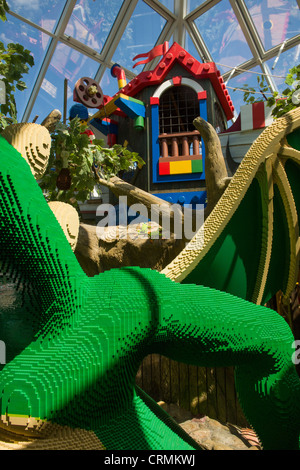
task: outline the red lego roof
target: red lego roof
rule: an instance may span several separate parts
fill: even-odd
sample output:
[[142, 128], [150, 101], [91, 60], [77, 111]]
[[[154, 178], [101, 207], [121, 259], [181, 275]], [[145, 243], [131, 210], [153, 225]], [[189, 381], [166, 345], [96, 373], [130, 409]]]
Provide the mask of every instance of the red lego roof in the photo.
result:
[[232, 119], [234, 110], [233, 104], [220, 72], [214, 63], [202, 63], [198, 61], [193, 57], [184, 49], [180, 45], [175, 42], [166, 52], [154, 70], [150, 71], [142, 72], [138, 75], [123, 88], [117, 92], [133, 97], [146, 87], [161, 84], [174, 65], [178, 63], [185, 69], [196, 79], [209, 79], [216, 93], [225, 113], [227, 120]]

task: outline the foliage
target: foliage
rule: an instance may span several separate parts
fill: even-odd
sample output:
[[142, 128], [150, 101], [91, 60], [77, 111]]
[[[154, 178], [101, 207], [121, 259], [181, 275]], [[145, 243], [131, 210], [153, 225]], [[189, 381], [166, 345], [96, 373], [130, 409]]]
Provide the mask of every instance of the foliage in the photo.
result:
[[[76, 205], [78, 201], [83, 201], [87, 200], [96, 183], [94, 168], [96, 168], [100, 176], [104, 179], [108, 179], [122, 170], [129, 170], [135, 163], [144, 164], [144, 162], [138, 154], [134, 152], [130, 152], [127, 148], [120, 145], [115, 145], [111, 148], [105, 148], [103, 140], [93, 140], [93, 144], [91, 144], [88, 136], [82, 132], [86, 129], [86, 125], [81, 124], [80, 119], [76, 118], [71, 120], [69, 126], [59, 122], [54, 133], [51, 134], [52, 142], [49, 163], [47, 169], [40, 182], [40, 187], [46, 191], [48, 200], [57, 200], [70, 203]], [[56, 185], [58, 175], [63, 167], [68, 167], [71, 177], [71, 187], [67, 190], [59, 190]]]
[[9, 8], [7, 4], [6, 0], [0, 0], [0, 18], [2, 21], [6, 21], [6, 14], [9, 10]]
[[137, 231], [141, 237], [146, 238], [146, 237], [150, 239], [159, 239], [163, 238], [164, 239], [166, 237], [162, 237], [162, 227], [159, 226], [158, 228], [153, 230], [152, 225], [151, 227], [151, 222], [149, 223], [150, 222], [146, 223], [142, 223], [140, 227], [140, 228], [137, 229]]
[[[260, 93], [257, 92], [257, 88], [251, 87], [250, 88], [248, 84], [243, 84], [243, 88], [245, 91], [243, 98], [244, 102], [248, 104], [250, 104], [263, 101], [264, 93], [269, 92], [270, 92], [269, 86], [266, 81], [265, 76], [261, 75], [263, 76], [258, 75], [257, 78], [258, 85]], [[236, 91], [236, 88], [233, 90]], [[267, 98], [264, 99], [267, 100]]]
[[[6, 103], [0, 105], [0, 132], [9, 124], [17, 122], [17, 112], [14, 94], [16, 89], [23, 91], [26, 87], [26, 85], [22, 78], [24, 74], [28, 73], [29, 67], [34, 65], [34, 60], [29, 50], [26, 49], [21, 45], [17, 43], [9, 43], [6, 49], [2, 42], [0, 42], [0, 76], [5, 85], [6, 91]], [[6, 12], [9, 11], [7, 4], [5, 0], [0, 0], [0, 17], [2, 21], [6, 21]]]
[[[277, 91], [273, 92], [273, 96], [265, 98], [268, 107], [273, 107], [272, 112], [272, 116], [277, 119], [289, 111], [299, 106], [300, 102], [300, 63], [296, 66], [292, 67], [286, 77], [285, 82], [288, 86], [280, 95]], [[246, 83], [244, 86], [245, 91], [243, 99], [245, 103], [250, 104], [262, 101], [262, 98], [267, 91], [269, 91], [269, 87], [264, 76], [258, 76], [257, 79], [258, 85], [261, 93], [257, 99], [253, 94], [258, 92], [253, 87], [249, 87]]]

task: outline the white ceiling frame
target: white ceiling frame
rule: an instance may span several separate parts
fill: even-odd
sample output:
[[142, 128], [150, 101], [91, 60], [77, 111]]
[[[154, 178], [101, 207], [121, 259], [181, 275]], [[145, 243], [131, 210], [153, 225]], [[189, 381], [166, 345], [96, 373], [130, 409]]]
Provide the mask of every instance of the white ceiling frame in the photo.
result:
[[34, 23], [26, 18], [16, 13], [11, 10], [9, 10], [8, 14], [27, 24], [35, 29], [36, 29], [45, 34], [53, 38], [56, 37], [54, 36], [56, 35], [51, 32], [46, 30], [40, 26], [38, 24]]
[[[175, 29], [176, 19], [176, 15], [156, 0], [142, 0], [147, 4], [156, 12], [161, 16], [167, 21], [156, 42], [153, 47], [157, 45], [162, 44], [170, 39]], [[143, 71], [147, 71], [153, 69], [158, 63], [160, 59], [159, 57], [153, 59], [150, 63], [145, 64]], [[144, 51], [147, 52], [149, 51]]]
[[207, 48], [206, 44], [201, 35], [194, 21], [190, 18], [185, 20], [185, 27], [191, 38], [197, 51], [203, 62], [213, 62], [213, 60], [208, 48]]
[[[296, 36], [287, 40], [283, 49], [282, 52], [283, 53], [288, 50], [300, 44], [300, 34]], [[278, 45], [269, 50], [264, 53], [263, 60], [265, 61], [277, 56], [278, 53], [280, 48], [281, 48], [281, 44]], [[291, 68], [294, 65], [296, 64], [291, 64]]]
[[[259, 65], [262, 69], [262, 73], [268, 73], [268, 72], [264, 63], [265, 61], [277, 56], [281, 45], [276, 46], [269, 51], [265, 51], [261, 40], [258, 34], [252, 19], [246, 6], [243, 0], [229, 0], [232, 8], [236, 16], [253, 56], [253, 58], [236, 67], [236, 71], [232, 74], [231, 78], [241, 74], [244, 71], [239, 71], [239, 67], [246, 71]], [[192, 12], [185, 18], [186, 28], [202, 60], [209, 58], [210, 61], [213, 61], [208, 49], [199, 31], [194, 22], [195, 19], [212, 7], [219, 3], [219, 0], [209, 0]], [[300, 43], [300, 35], [299, 35], [286, 41], [283, 52], [295, 46]], [[266, 77], [268, 84], [273, 92], [277, 89], [276, 85], [272, 77]], [[224, 80], [228, 79], [233, 69], [233, 68], [223, 74]]]
[[175, 0], [175, 14], [177, 18], [177, 22], [176, 29], [174, 33], [174, 41], [181, 45], [184, 49], [185, 47], [186, 31], [184, 23], [184, 18], [186, 17], [187, 13], [187, 0]]
[[[9, 14], [26, 23], [49, 37], [50, 41], [45, 56], [22, 118], [22, 122], [28, 120], [54, 53], [58, 42], [65, 44], [101, 64], [94, 78], [100, 82], [106, 70], [113, 65], [112, 58], [117, 48], [139, 0], [124, 0], [102, 50], [100, 53], [71, 37], [64, 34], [65, 29], [72, 14], [76, 0], [68, 0], [55, 29], [54, 33], [48, 31], [27, 19], [10, 10]], [[211, 54], [195, 23], [197, 18], [218, 4], [222, 0], [207, 0], [193, 11], [187, 15], [187, 0], [174, 0], [174, 13], [157, 0], [142, 0], [167, 21], [154, 46], [169, 41], [173, 34], [175, 42], [185, 47], [186, 33], [189, 35], [199, 55], [203, 61], [213, 61]], [[262, 43], [244, 0], [229, 0], [252, 54], [253, 58], [236, 67], [236, 70], [232, 73], [233, 67], [223, 74], [224, 81], [232, 74], [232, 78], [259, 65], [264, 73], [268, 73], [268, 68], [265, 62], [277, 56], [282, 45], [280, 44], [267, 51], [265, 51]], [[300, 34], [285, 42], [282, 53], [300, 44]], [[143, 68], [144, 71], [153, 69], [161, 59], [157, 57]], [[137, 75], [124, 67], [126, 76], [130, 81]], [[276, 85], [272, 77], [267, 77], [267, 81], [272, 90], [276, 90]], [[297, 0], [299, 6], [300, 0]]]
[[38, 94], [50, 63], [60, 36], [62, 36], [70, 18], [74, 7], [76, 3], [76, 0], [69, 0], [66, 4], [59, 20], [56, 27], [55, 32], [55, 37], [52, 37], [51, 41], [49, 45], [42, 65], [32, 91], [23, 115], [22, 118], [22, 122], [26, 122], [28, 121]]
[[[137, 4], [139, 0], [125, 0], [122, 6], [108, 37], [101, 54], [101, 60], [102, 64], [99, 68], [94, 78], [96, 81], [100, 82], [107, 68], [111, 68], [113, 64], [112, 59], [116, 49]], [[167, 22], [155, 44], [159, 44], [166, 41], [172, 35], [171, 28], [176, 19], [176, 16], [156, 0], [143, 0], [148, 5], [161, 16], [166, 19]], [[133, 79], [136, 75], [124, 67], [125, 74], [128, 79]], [[145, 66], [143, 70], [148, 70], [149, 66], [152, 67], [155, 60]]]
[[102, 63], [94, 77], [95, 81], [100, 82], [105, 72], [106, 68], [112, 66], [112, 58], [116, 50], [126, 28], [138, 2], [138, 0], [124, 0], [116, 19], [111, 29], [103, 48], [101, 52], [101, 59]]
[[248, 10], [245, 5], [244, 0], [229, 0], [234, 13], [236, 17], [241, 28], [254, 59], [258, 60], [263, 57], [264, 49], [261, 40], [257, 32], [251, 17]]
[[[168, 21], [176, 20], [176, 14], [167, 8], [161, 3], [157, 0], [142, 0], [147, 4], [161, 16], [165, 18]], [[176, 4], [178, 0], [174, 0]], [[186, 0], [179, 0], [181, 2]]]
[[201, 15], [203, 14], [214, 6], [218, 4], [222, 0], [208, 0], [202, 4], [190, 13], [184, 18], [187, 22], [193, 21]]
[[[266, 52], [264, 52], [263, 56], [257, 60], [253, 59], [245, 62], [236, 67], [236, 72], [232, 76], [232, 78], [244, 72], [238, 69], [249, 70], [257, 66], [260, 66], [264, 68], [264, 64], [266, 61], [276, 57], [282, 44], [280, 44]], [[300, 44], [300, 34], [286, 41], [285, 47], [282, 52], [283, 53], [292, 48]], [[225, 73], [223, 75], [224, 81], [228, 77], [232, 69], [230, 69]], [[276, 72], [273, 73], [276, 75]]]
[[[163, 44], [164, 42], [169, 41], [176, 28], [176, 22], [167, 22], [160, 35], [157, 40], [155, 45]], [[156, 65], [157, 65], [161, 58], [162, 57], [155, 57], [151, 62], [147, 63], [143, 69], [143, 71], [146, 71], [154, 69]], [[149, 51], [144, 51], [147, 52]]]
[[64, 34], [63, 37], [59, 37], [59, 42], [60, 42], [70, 47], [87, 56], [92, 59], [101, 63], [101, 54], [100, 54], [93, 49], [81, 42], [70, 36]]

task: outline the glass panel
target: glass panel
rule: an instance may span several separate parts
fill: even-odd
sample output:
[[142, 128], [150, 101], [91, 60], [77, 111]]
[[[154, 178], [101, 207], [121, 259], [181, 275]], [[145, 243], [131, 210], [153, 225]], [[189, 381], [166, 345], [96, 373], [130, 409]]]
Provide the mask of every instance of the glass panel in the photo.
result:
[[300, 63], [300, 45], [297, 46], [282, 53], [279, 58], [276, 64], [274, 69], [272, 69], [275, 61], [275, 57], [266, 62], [266, 64], [268, 67], [279, 92], [281, 92], [285, 89], [289, 87], [285, 82], [286, 75], [292, 67]]
[[252, 54], [249, 48], [240, 26], [228, 0], [223, 0], [214, 7], [206, 12], [194, 21], [205, 42], [214, 60], [218, 65], [223, 74], [228, 69], [222, 68], [221, 64], [229, 65], [233, 67], [242, 63], [252, 58]]
[[203, 62], [197, 51], [193, 42], [188, 32], [186, 32], [186, 36], [185, 47], [186, 51], [190, 53], [194, 58], [200, 62]]
[[34, 66], [29, 68], [28, 73], [23, 75], [23, 80], [26, 84], [28, 88], [22, 91], [16, 90], [15, 94], [15, 98], [17, 106], [17, 117], [20, 122], [25, 109], [26, 104], [38, 75], [44, 56], [44, 55], [49, 43], [49, 36], [15, 18], [10, 15], [7, 15], [7, 20], [2, 27], [3, 30], [0, 36], [0, 40], [3, 42], [5, 47], [6, 47], [8, 43], [18, 43], [30, 51], [34, 58]]
[[[229, 93], [234, 105], [236, 114], [238, 115], [240, 111], [240, 107], [246, 104], [243, 99], [244, 93], [242, 90], [246, 84], [250, 87], [254, 88], [258, 92], [254, 94], [255, 99], [265, 99], [263, 95], [261, 95], [257, 80], [257, 77], [263, 73], [261, 69], [258, 65], [249, 72], [245, 72], [229, 80], [226, 86], [228, 89]], [[273, 94], [271, 93], [265, 93], [266, 98], [270, 97]], [[232, 90], [237, 87], [236, 91]], [[257, 73], [250, 73], [255, 72]]]
[[112, 77], [111, 73], [109, 68], [107, 68], [101, 80], [100, 85], [102, 89], [104, 95], [113, 96], [116, 94], [119, 89], [118, 86], [118, 82], [117, 78]]
[[50, 2], [46, 2], [42, 0], [9, 0], [9, 6], [12, 11], [35, 23], [47, 30], [47, 31], [54, 32], [57, 23], [60, 17], [66, 2], [59, 0], [53, 0]]
[[90, 59], [84, 55], [59, 42], [43, 82], [32, 112], [29, 121], [33, 119], [37, 115], [39, 116], [38, 123], [42, 121], [53, 109], [59, 109], [63, 115], [64, 91], [64, 79], [68, 78], [67, 109], [67, 118], [70, 107], [74, 104], [73, 99], [73, 92], [76, 81], [84, 76], [87, 77], [94, 77], [99, 66], [97, 62]]
[[79, 0], [76, 4], [68, 24], [65, 31], [65, 34], [72, 37], [90, 47], [100, 54], [108, 35], [124, 0], [103, 0], [100, 2], [96, 2], [93, 0]]
[[189, 13], [196, 9], [197, 8], [207, 0], [187, 0], [187, 13]]
[[[137, 5], [124, 33], [113, 57], [113, 61], [130, 70], [132, 70], [134, 64], [132, 60], [136, 55], [149, 52], [153, 48], [158, 37], [167, 21], [163, 18], [149, 6], [140, 0]], [[143, 67], [142, 65], [133, 70], [136, 72], [139, 73]]]
[[161, 3], [172, 12], [174, 12], [174, 0], [160, 0], [160, 4]]
[[281, 43], [286, 39], [290, 38], [300, 33], [300, 11], [296, 0], [245, 0], [246, 5], [252, 18], [265, 49], [265, 51]]

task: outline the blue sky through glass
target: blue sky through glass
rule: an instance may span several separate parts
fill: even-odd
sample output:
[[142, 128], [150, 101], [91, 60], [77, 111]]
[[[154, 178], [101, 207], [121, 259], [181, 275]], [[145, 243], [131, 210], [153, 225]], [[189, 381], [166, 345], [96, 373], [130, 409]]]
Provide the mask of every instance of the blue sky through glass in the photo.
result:
[[[195, 23], [203, 38], [211, 54], [214, 61], [219, 64], [229, 65], [233, 67], [242, 63], [253, 57], [240, 26], [228, 0], [223, 0], [195, 20]], [[223, 73], [229, 70], [219, 65], [221, 72]]]
[[99, 66], [99, 64], [86, 56], [59, 42], [56, 49], [45, 77], [43, 81], [42, 86], [34, 106], [29, 120], [32, 120], [36, 115], [40, 116], [36, 123], [40, 123], [53, 109], [59, 109], [63, 115], [64, 91], [64, 79], [68, 78], [68, 89], [67, 116], [70, 108], [73, 104], [73, 92], [76, 81], [84, 76], [87, 77], [94, 77]]
[[101, 2], [96, 2], [92, 0], [78, 0], [76, 4], [67, 27], [66, 26], [65, 34], [74, 38], [90, 47], [100, 54], [101, 52], [111, 28], [122, 5], [123, 0], [101, 0]]
[[275, 83], [280, 93], [289, 86], [285, 82], [285, 78], [290, 69], [295, 65], [300, 64], [300, 45], [299, 45], [286, 51], [281, 54], [275, 66], [273, 70], [273, 68], [275, 61], [275, 57], [266, 62], [266, 66], [267, 65]]
[[[243, 89], [247, 85], [252, 88], [254, 88], [257, 93], [254, 94], [255, 99], [260, 99], [264, 100], [264, 96], [260, 93], [260, 88], [258, 84], [257, 78], [263, 73], [261, 68], [258, 66], [249, 71], [241, 73], [241, 74], [229, 80], [226, 85], [234, 106], [237, 113], [239, 113], [240, 107], [241, 106], [246, 104], [243, 99], [244, 95]], [[266, 98], [271, 97], [271, 94], [265, 93]], [[237, 87], [236, 91], [232, 90]]]
[[300, 33], [300, 10], [296, 0], [266, 0], [262, 1], [256, 0], [245, 0], [245, 3], [251, 15], [256, 28], [265, 49], [267, 50]]
[[[113, 57], [113, 61], [130, 70], [133, 70], [134, 62], [132, 60], [137, 54], [146, 53], [153, 48], [166, 22], [167, 21], [145, 3], [141, 0], [140, 0], [137, 5], [124, 33]], [[138, 73], [142, 70], [142, 66], [138, 66], [134, 71]]]
[[[252, 58], [252, 54], [228, 0], [221, 0], [214, 5], [206, 0], [187, 0], [187, 14], [205, 3], [207, 11], [194, 20], [213, 58], [222, 74]], [[32, 119], [37, 113], [41, 118], [55, 107], [62, 110], [63, 100], [63, 86], [64, 78], [68, 78], [68, 107], [71, 102], [75, 81], [84, 76], [94, 77], [100, 63], [59, 42], [30, 117]], [[133, 69], [134, 63], [132, 59], [135, 55], [148, 52], [153, 48], [166, 23], [165, 19], [154, 11], [155, 5], [161, 4], [174, 12], [174, 0], [156, 0], [152, 8], [144, 0], [139, 0], [133, 14], [113, 55], [112, 61], [138, 74], [144, 69], [142, 65]], [[65, 29], [65, 34], [88, 46], [97, 52], [101, 53], [124, 0], [77, 0], [75, 7]], [[244, 0], [247, 6], [262, 42], [266, 50], [277, 45], [282, 41], [300, 33], [300, 12], [297, 0]], [[25, 108], [37, 78], [51, 39], [48, 35], [8, 14], [8, 21], [0, 25], [0, 39], [6, 46], [8, 42], [18, 42], [33, 53], [35, 64], [23, 78], [28, 87], [24, 92], [15, 91], [18, 111], [18, 120], [22, 119]], [[49, 2], [42, 0], [8, 0], [10, 9], [53, 34], [66, 4], [66, 0], [53, 0]], [[300, 45], [281, 54], [274, 71], [271, 70], [275, 57], [266, 63], [273, 75], [285, 77], [290, 67], [300, 62]], [[106, 69], [100, 84], [104, 93], [113, 96], [118, 90], [117, 80], [111, 76], [109, 63], [105, 63]], [[187, 32], [185, 47], [197, 60], [201, 60], [190, 37]], [[239, 107], [241, 92], [230, 92], [235, 108]], [[285, 88], [284, 79], [275, 77], [275, 82], [281, 91]], [[232, 86], [244, 77], [243, 73], [239, 78], [230, 80], [228, 85]], [[256, 84], [255, 75], [251, 75], [251, 80], [246, 81], [250, 85]]]
[[171, 11], [173, 12], [174, 10], [174, 0], [160, 0], [160, 4], [161, 3]]
[[187, 5], [187, 13], [189, 13], [196, 9], [198, 7], [206, 1], [207, 0], [188, 0]]
[[118, 80], [114, 77], [112, 76], [109, 68], [107, 68], [104, 74], [100, 83], [100, 85], [102, 89], [104, 95], [113, 96], [116, 94], [119, 89], [118, 86]]
[[36, 24], [51, 32], [54, 32], [57, 22], [60, 17], [66, 2], [63, 0], [53, 0], [45, 2], [44, 0], [9, 0], [8, 3], [11, 10], [27, 19]]
[[5, 27], [0, 34], [0, 41], [3, 41], [5, 48], [8, 43], [20, 43], [25, 49], [29, 50], [34, 58], [34, 66], [29, 68], [28, 73], [23, 75], [23, 80], [28, 88], [22, 91], [16, 90], [15, 94], [15, 98], [17, 105], [17, 117], [20, 122], [26, 106], [26, 105], [31, 93], [34, 84], [37, 77], [46, 51], [50, 40], [49, 36], [43, 33], [23, 22], [9, 15], [8, 15]]

